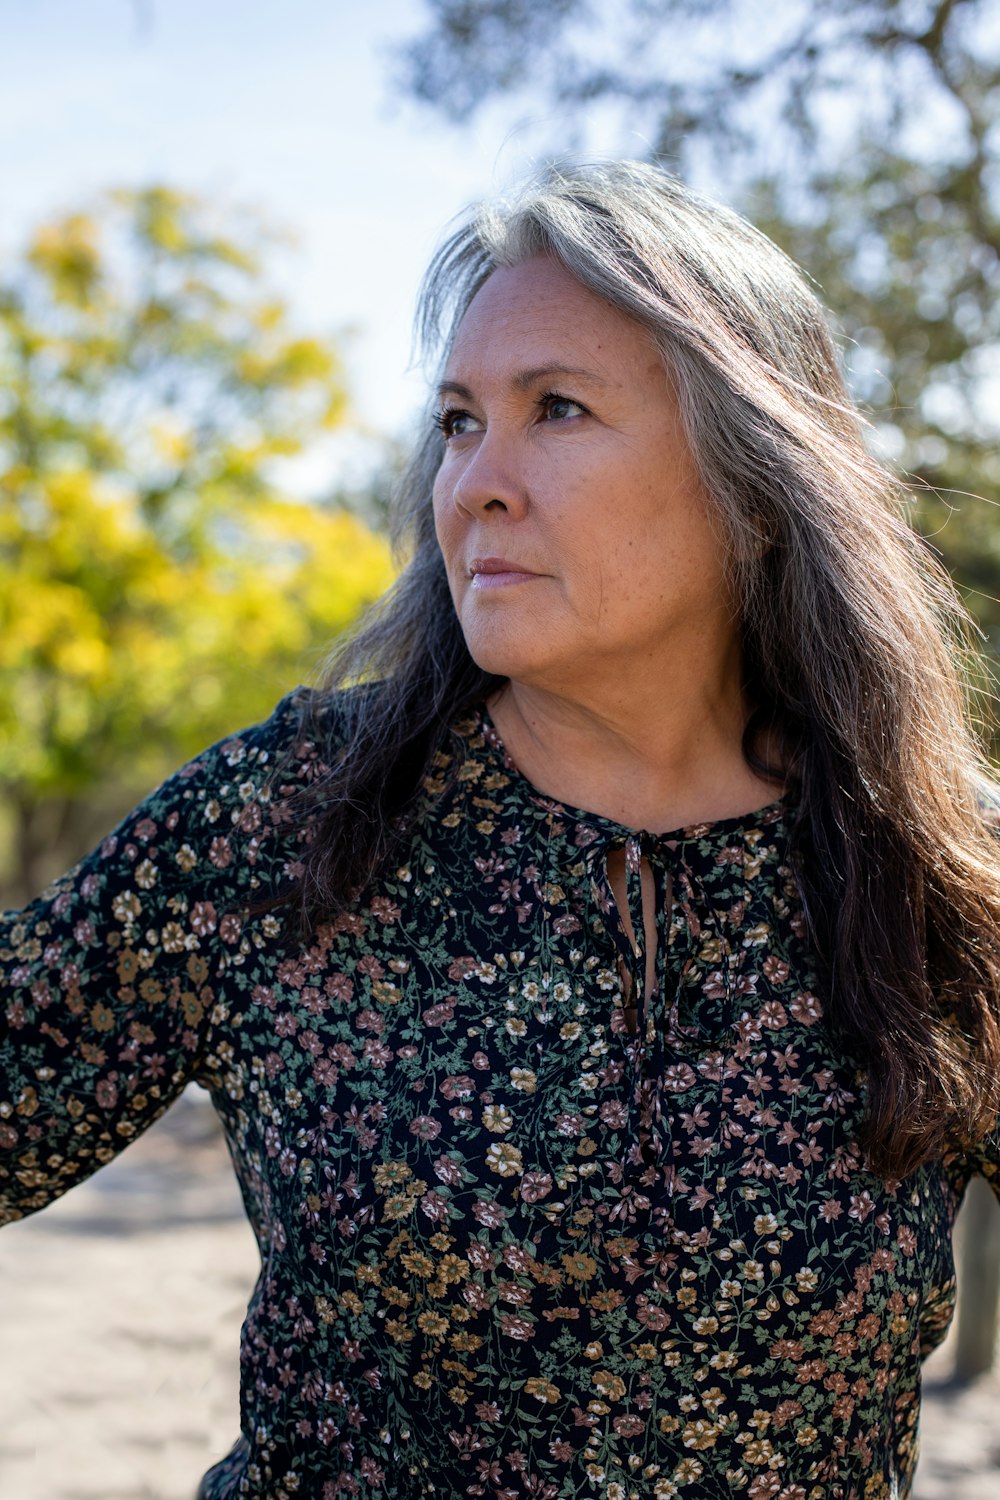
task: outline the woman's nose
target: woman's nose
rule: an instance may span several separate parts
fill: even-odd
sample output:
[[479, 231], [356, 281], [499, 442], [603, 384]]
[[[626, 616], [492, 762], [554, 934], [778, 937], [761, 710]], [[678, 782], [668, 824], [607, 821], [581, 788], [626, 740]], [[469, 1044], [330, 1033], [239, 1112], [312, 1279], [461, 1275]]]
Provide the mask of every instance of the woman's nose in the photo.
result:
[[452, 488], [452, 499], [455, 506], [473, 517], [508, 515], [517, 518], [527, 509], [527, 494], [523, 476], [519, 471], [509, 444], [499, 435], [488, 430], [481, 435], [473, 450], [466, 455]]

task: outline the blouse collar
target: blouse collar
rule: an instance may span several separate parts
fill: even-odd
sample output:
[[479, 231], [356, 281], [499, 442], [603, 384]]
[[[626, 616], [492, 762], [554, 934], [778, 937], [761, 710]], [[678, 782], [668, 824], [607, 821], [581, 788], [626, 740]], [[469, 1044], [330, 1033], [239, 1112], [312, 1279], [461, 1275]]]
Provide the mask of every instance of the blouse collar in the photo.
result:
[[485, 703], [476, 706], [469, 719], [457, 726], [471, 752], [492, 761], [495, 769], [501, 769], [519, 793], [519, 800], [531, 804], [550, 817], [554, 832], [562, 831], [569, 864], [575, 863], [586, 850], [590, 852], [589, 864], [598, 850], [639, 847], [643, 853], [672, 863], [671, 852], [685, 863], [716, 864], [723, 851], [732, 850], [731, 859], [751, 853], [763, 842], [783, 842], [797, 800], [791, 789], [759, 809], [727, 818], [691, 824], [657, 834], [648, 830], [632, 828], [595, 812], [577, 808], [540, 792], [524, 775], [510, 757]]

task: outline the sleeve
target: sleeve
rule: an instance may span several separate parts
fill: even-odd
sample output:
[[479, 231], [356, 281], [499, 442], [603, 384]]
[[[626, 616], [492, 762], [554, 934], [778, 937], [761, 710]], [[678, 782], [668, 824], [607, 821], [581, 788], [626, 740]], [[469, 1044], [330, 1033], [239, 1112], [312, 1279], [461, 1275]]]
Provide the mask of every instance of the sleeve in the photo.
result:
[[950, 1153], [944, 1160], [945, 1169], [957, 1198], [960, 1202], [973, 1176], [982, 1176], [1000, 1202], [1000, 1121], [998, 1121], [984, 1138], [971, 1151]]
[[132, 812], [102, 844], [21, 913], [0, 915], [0, 1225], [36, 1211], [107, 1163], [156, 1120], [191, 1079], [214, 1083], [225, 1070], [224, 1008], [219, 993], [222, 977], [244, 954], [243, 913], [262, 885], [268, 781], [296, 737], [300, 699], [291, 693], [266, 722], [214, 746], [180, 770]]

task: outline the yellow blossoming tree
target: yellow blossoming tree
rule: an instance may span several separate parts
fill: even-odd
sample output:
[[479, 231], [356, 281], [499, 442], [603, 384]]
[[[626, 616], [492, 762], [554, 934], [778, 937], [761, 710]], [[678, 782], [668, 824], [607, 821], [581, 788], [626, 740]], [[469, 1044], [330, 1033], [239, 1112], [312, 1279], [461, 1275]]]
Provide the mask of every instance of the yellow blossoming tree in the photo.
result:
[[14, 901], [32, 893], [162, 775], [216, 738], [267, 713], [277, 697], [310, 671], [324, 648], [391, 579], [386, 543], [341, 509], [295, 502], [281, 491], [279, 466], [345, 420], [347, 400], [333, 344], [294, 331], [286, 305], [267, 291], [262, 265], [269, 237], [257, 222], [223, 215], [193, 196], [155, 187], [110, 193], [90, 211], [62, 218], [37, 232], [22, 257], [0, 269], [0, 813], [7, 844], [2, 895]]

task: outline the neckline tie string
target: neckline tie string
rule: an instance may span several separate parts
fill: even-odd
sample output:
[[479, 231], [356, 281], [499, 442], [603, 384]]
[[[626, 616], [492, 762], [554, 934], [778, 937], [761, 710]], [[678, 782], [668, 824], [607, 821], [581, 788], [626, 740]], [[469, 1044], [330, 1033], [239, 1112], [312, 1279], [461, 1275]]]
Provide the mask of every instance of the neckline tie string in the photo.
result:
[[[668, 1092], [668, 1070], [675, 1070], [686, 1052], [704, 1049], [734, 1022], [734, 952], [723, 915], [716, 908], [686, 854], [683, 841], [669, 842], [647, 832], [613, 835], [592, 845], [585, 851], [592, 892], [602, 925], [614, 943], [635, 1009], [636, 1029], [628, 1034], [630, 1077], [622, 1169], [662, 1168], [668, 1192], [672, 1186], [672, 1136]], [[704, 965], [697, 962], [699, 950], [713, 929], [718, 943], [722, 1006], [698, 1004], [710, 998], [703, 993], [692, 997], [686, 981], [693, 971], [704, 979]], [[652, 986], [647, 986], [646, 922], [648, 916], [642, 878], [644, 861], [652, 875], [652, 924], [656, 938]], [[626, 906], [634, 938], [630, 936], [610, 882], [609, 860], [617, 852], [624, 852]], [[719, 1024], [705, 1026], [711, 1018], [708, 1010]]]

